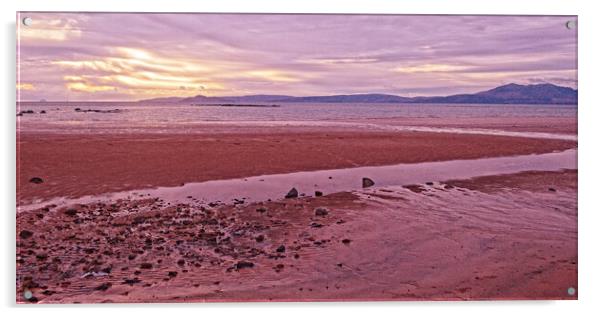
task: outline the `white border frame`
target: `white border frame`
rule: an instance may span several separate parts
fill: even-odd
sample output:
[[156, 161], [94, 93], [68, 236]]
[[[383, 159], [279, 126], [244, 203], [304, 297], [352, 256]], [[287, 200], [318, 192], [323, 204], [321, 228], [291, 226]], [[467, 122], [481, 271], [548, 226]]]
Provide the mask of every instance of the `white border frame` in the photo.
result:
[[[178, 312], [229, 314], [243, 314], [280, 315], [284, 313], [296, 315], [319, 312], [358, 315], [369, 313], [374, 309], [378, 313], [422, 313], [427, 315], [445, 313], [468, 315], [505, 315], [517, 313], [533, 313], [555, 315], [572, 315], [601, 309], [598, 289], [601, 281], [599, 266], [601, 256], [598, 245], [602, 210], [597, 199], [600, 174], [600, 146], [602, 102], [599, 98], [601, 42], [596, 31], [602, 29], [601, 11], [596, 9], [596, 1], [575, 0], [571, 1], [561, 0], [534, 1], [518, 0], [372, 0], [368, 1], [346, 0], [308, 0], [300, 1], [256, 0], [252, 1], [238, 0], [204, 1], [180, 0], [107, 0], [101, 1], [55, 0], [51, 1], [37, 0], [1, 1], [2, 31], [2, 67], [4, 71], [0, 85], [4, 99], [2, 110], [2, 176], [3, 226], [2, 272], [4, 277], [0, 291], [4, 311], [21, 315], [55, 313], [65, 315], [88, 313], [95, 315], [118, 312], [132, 312], [134, 307], [152, 315], [165, 314], [167, 308], [176, 308]], [[579, 83], [579, 293], [579, 301], [451, 302], [391, 302], [357, 303], [266, 303], [93, 305], [94, 309], [58, 306], [15, 306], [15, 221], [14, 217], [15, 201], [15, 30], [16, 11], [76, 11], [191, 12], [299, 13], [379, 13], [402, 14], [498, 14], [521, 15], [578, 15], [579, 25]]]

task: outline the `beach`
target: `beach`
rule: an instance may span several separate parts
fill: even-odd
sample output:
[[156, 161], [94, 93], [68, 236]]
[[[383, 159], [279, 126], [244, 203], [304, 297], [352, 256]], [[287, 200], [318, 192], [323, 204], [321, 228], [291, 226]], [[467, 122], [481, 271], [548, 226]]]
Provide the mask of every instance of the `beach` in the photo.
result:
[[[574, 299], [578, 296], [566, 294], [569, 287], [577, 288], [576, 162], [567, 163], [575, 168], [544, 167], [537, 171], [528, 171], [530, 163], [542, 155], [576, 149], [576, 127], [571, 118], [472, 118], [459, 120], [419, 119], [410, 125], [406, 119], [378, 119], [317, 124], [254, 124], [210, 123], [187, 127], [186, 134], [148, 128], [146, 133], [93, 133], [70, 130], [51, 133], [25, 130], [18, 135], [17, 246], [17, 301], [22, 302], [151, 302], [357, 300]], [[357, 169], [355, 189], [338, 192], [334, 189], [301, 190], [295, 198], [284, 198], [292, 187], [275, 187], [277, 199], [245, 199], [245, 191], [227, 200], [212, 201], [204, 198], [202, 190], [189, 190], [176, 199], [163, 198], [154, 188], [163, 187], [175, 192], [192, 184], [222, 181], [269, 181], [304, 171], [310, 184], [313, 174], [325, 175], [361, 167], [413, 166], [432, 162], [473, 161], [500, 157], [524, 157], [527, 166], [496, 174], [495, 167], [484, 176], [397, 184], [372, 179], [376, 184], [362, 189], [361, 169]], [[407, 130], [417, 126], [440, 129], [435, 131]], [[24, 291], [31, 291], [36, 299], [23, 300]], [[109, 194], [126, 191], [117, 198]]]

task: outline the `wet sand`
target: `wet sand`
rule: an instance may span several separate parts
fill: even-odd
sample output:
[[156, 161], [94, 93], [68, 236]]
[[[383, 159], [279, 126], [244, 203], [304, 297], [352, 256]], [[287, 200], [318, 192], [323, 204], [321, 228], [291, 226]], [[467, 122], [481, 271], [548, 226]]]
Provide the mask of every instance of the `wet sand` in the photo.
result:
[[137, 201], [125, 200], [63, 208], [50, 207], [17, 214], [17, 300], [22, 303], [24, 291], [31, 291], [37, 302], [165, 302], [301, 300], [395, 300], [536, 299], [577, 299], [566, 292], [569, 287], [577, 288], [576, 170], [557, 172], [533, 172], [401, 187], [394, 186], [327, 195], [261, 203], [217, 206], [213, 208], [200, 207], [192, 201], [175, 205], [153, 199]]
[[[242, 301], [398, 300], [577, 299], [566, 290], [577, 287], [577, 170], [556, 171], [536, 171], [406, 185], [389, 184], [317, 196], [210, 205], [191, 196], [173, 202], [153, 196], [104, 200], [63, 206], [49, 205], [17, 213], [17, 303], [173, 302]], [[576, 141], [502, 136], [368, 130], [345, 127], [280, 126], [276, 128], [217, 126], [195, 129], [193, 133], [96, 134], [19, 132], [17, 200], [21, 204], [58, 197], [75, 197], [162, 186], [178, 187], [186, 183], [306, 171], [549, 153], [578, 147]], [[546, 120], [497, 120], [498, 125], [483, 121], [461, 121], [468, 127], [573, 134], [568, 122], [550, 128]], [[456, 122], [433, 119], [432, 126], [459, 127]], [[28, 290], [34, 295], [30, 300], [23, 298]], [[42, 181], [29, 181], [36, 176]], [[402, 124], [389, 121], [381, 124]]]
[[[217, 134], [205, 131], [198, 134], [180, 134], [86, 135], [21, 133], [17, 143], [18, 179], [17, 202], [21, 203], [37, 199], [49, 199], [55, 197], [72, 197], [161, 186], [178, 186], [185, 183], [304, 171], [436, 161], [517, 155], [558, 151], [576, 147], [574, 141], [479, 135], [468, 135], [444, 133], [361, 131], [356, 132], [344, 131], [317, 130], [300, 132], [296, 129], [291, 128], [286, 131], [268, 133], [261, 129], [238, 133]], [[34, 177], [42, 178], [43, 183], [29, 182]]]
[[[393, 118], [373, 119], [367, 120], [370, 122], [395, 126], [425, 126], [437, 128], [468, 128], [490, 130], [518, 131], [525, 132], [540, 132], [562, 134], [577, 134], [577, 130], [578, 126], [576, 117], [511, 117], [507, 118], [491, 117], [486, 117], [464, 118]], [[367, 122], [365, 120], [355, 122]]]

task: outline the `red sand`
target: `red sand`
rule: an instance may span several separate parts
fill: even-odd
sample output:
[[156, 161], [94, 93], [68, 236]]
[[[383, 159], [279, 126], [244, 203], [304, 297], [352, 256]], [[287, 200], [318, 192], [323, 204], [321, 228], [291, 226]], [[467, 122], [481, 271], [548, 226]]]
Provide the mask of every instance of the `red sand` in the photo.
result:
[[[273, 300], [424, 300], [505, 299], [577, 299], [566, 292], [569, 287], [577, 288], [577, 204], [576, 171], [535, 172], [452, 181], [440, 184], [368, 189], [319, 197], [206, 208], [189, 199], [175, 206], [156, 199], [141, 201], [122, 200], [60, 208], [52, 207], [17, 213], [17, 302], [24, 302], [24, 292], [31, 291], [35, 297], [28, 302], [175, 302]], [[18, 203], [36, 198], [71, 197], [153, 186], [176, 186], [186, 182], [243, 177], [262, 174], [388, 164], [541, 153], [576, 147], [576, 142], [510, 137], [432, 133], [397, 133], [305, 128], [244, 128], [219, 127], [192, 134], [81, 135], [20, 133], [18, 139]], [[427, 126], [487, 128], [565, 133], [575, 133], [576, 124], [569, 121], [533, 119], [457, 120], [415, 119], [415, 125]], [[33, 176], [43, 178], [42, 184], [28, 182]], [[316, 215], [315, 208], [327, 209], [326, 216]]]
[[[577, 299], [567, 294], [568, 287], [577, 288], [577, 245], [575, 171], [561, 172], [537, 172], [481, 178], [444, 185], [422, 185], [419, 193], [400, 188], [368, 189], [356, 194], [342, 193], [316, 198], [290, 199], [278, 202], [201, 209], [192, 205], [167, 205], [159, 201], [134, 202], [120, 201], [110, 205], [100, 204], [77, 206], [70, 213], [65, 209], [44, 209], [17, 214], [17, 293], [19, 303], [25, 290], [30, 290], [38, 301], [46, 303], [67, 302], [174, 302], [272, 300], [388, 300]], [[497, 188], [497, 192], [469, 190], [480, 185]], [[322, 216], [315, 213], [317, 207], [325, 207], [328, 213]], [[28, 236], [22, 231], [32, 231], [34, 236]]]
[[[214, 134], [206, 133], [186, 135], [180, 134], [161, 135], [155, 134], [115, 135], [63, 135], [22, 133], [19, 137], [17, 157], [18, 165], [17, 201], [21, 203], [35, 198], [70, 197], [159, 186], [176, 186], [189, 182], [236, 178], [258, 175], [364, 166], [451, 160], [551, 152], [575, 147], [576, 143], [572, 141], [534, 139], [515, 137], [408, 132], [402, 133], [380, 132], [296, 132], [293, 128], [290, 132], [268, 133], [255, 131], [245, 134]], [[43, 184], [29, 183], [32, 177], [43, 178]]]

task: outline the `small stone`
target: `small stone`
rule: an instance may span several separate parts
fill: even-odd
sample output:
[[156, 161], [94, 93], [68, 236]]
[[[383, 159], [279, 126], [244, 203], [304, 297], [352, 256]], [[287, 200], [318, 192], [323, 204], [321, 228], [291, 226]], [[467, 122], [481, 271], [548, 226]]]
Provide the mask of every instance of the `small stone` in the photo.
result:
[[285, 198], [296, 198], [300, 195], [299, 194], [296, 188], [292, 188], [285, 196]]
[[264, 213], [267, 212], [267, 208], [263, 207], [260, 207], [255, 210], [260, 213]]
[[276, 250], [276, 252], [282, 253], [285, 252], [285, 247], [286, 246], [283, 245], [279, 246]]
[[133, 260], [138, 256], [135, 254], [132, 254], [128, 255], [128, 260]]
[[251, 262], [245, 261], [238, 261], [235, 266], [237, 270], [243, 269], [246, 268], [253, 268], [254, 266], [255, 265]]
[[26, 230], [24, 230], [20, 232], [19, 235], [22, 239], [27, 239], [31, 237], [32, 235], [33, 237], [33, 232]]
[[368, 178], [364, 177], [366, 178], [362, 178], [362, 187], [365, 188], [370, 187], [374, 185], [375, 185], [375, 183], [372, 179]]
[[64, 213], [69, 216], [73, 216], [72, 217], [76, 215], [77, 214], [77, 210], [75, 209], [67, 209]]
[[177, 272], [175, 271], [169, 271], [168, 273], [168, 277], [172, 278], [177, 276]]
[[426, 182], [425, 184], [429, 186], [433, 186], [435, 184], [432, 182]]
[[549, 189], [548, 187], [548, 191], [552, 192], [556, 192], [557, 190], [554, 188], [550, 187]]
[[141, 263], [140, 266], [141, 269], [150, 269], [152, 268], [152, 264], [147, 262], [143, 263]]
[[112, 285], [113, 284], [109, 282], [105, 282], [107, 283], [104, 283], [95, 288], [95, 290], [101, 291], [105, 291], [111, 287]]
[[32, 183], [36, 184], [40, 184], [44, 182], [42, 178], [36, 177], [34, 177], [30, 179], [29, 182]]
[[342, 242], [343, 244], [347, 245], [351, 243], [351, 240], [349, 239], [343, 239]]
[[323, 196], [323, 192], [319, 191], [315, 191], [315, 196], [318, 197]]
[[185, 264], [185, 260], [183, 259], [181, 259], [177, 261], [177, 263], [179, 266], [183, 266]]
[[315, 215], [318, 216], [323, 216], [321, 217], [328, 215], [328, 210], [326, 208], [322, 207], [319, 207], [315, 209]]
[[140, 283], [141, 281], [141, 280], [137, 278], [132, 278], [134, 279], [125, 279], [123, 282], [123, 284], [127, 284], [131, 286], [132, 286], [137, 283]]
[[255, 238], [256, 242], [263, 242], [265, 239], [264, 235], [260, 235]]

